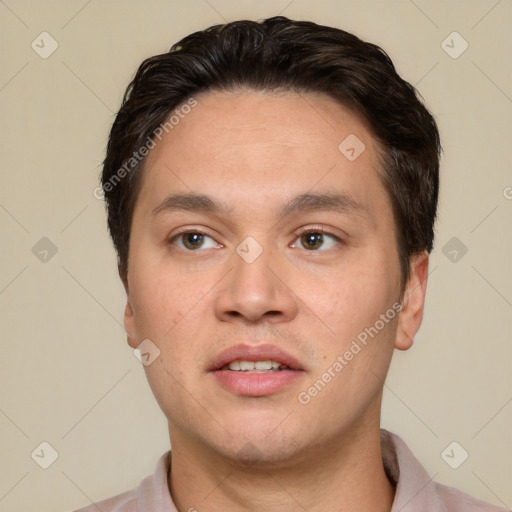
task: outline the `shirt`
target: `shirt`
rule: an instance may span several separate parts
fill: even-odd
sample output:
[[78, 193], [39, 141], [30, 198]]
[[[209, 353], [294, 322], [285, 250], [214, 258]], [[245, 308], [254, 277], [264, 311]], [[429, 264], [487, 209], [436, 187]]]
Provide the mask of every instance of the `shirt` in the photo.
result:
[[[456, 489], [434, 482], [400, 437], [381, 428], [381, 447], [384, 467], [388, 478], [395, 484], [395, 496], [391, 512], [506, 512], [507, 509], [486, 503]], [[167, 478], [172, 451], [167, 451], [158, 461], [155, 472], [141, 482], [138, 488], [87, 506], [75, 512], [111, 512], [178, 512], [169, 491]]]

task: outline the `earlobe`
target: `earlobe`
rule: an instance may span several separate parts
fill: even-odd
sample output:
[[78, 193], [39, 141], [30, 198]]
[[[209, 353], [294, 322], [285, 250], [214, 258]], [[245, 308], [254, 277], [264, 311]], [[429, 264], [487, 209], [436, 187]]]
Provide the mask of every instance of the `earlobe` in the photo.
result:
[[408, 350], [413, 344], [415, 335], [421, 325], [423, 314], [427, 282], [429, 256], [426, 250], [421, 253], [414, 256], [411, 261], [411, 270], [405, 293], [399, 318], [395, 343], [395, 347], [400, 350]]
[[130, 347], [135, 348], [138, 346], [138, 339], [135, 321], [133, 310], [128, 298], [126, 302], [123, 321], [126, 333], [127, 333], [127, 340]]

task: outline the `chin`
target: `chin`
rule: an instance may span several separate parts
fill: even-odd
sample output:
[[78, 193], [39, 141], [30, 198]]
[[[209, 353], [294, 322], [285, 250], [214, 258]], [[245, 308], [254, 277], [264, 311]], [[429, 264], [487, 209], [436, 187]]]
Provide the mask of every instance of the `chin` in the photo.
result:
[[258, 441], [253, 441], [249, 440], [245, 441], [240, 440], [223, 449], [219, 450], [232, 464], [241, 468], [247, 468], [251, 467], [256, 469], [259, 467], [264, 470], [289, 466], [291, 462], [300, 457], [301, 447], [301, 442], [296, 439], [285, 439], [273, 440], [266, 439]]
[[304, 424], [300, 425], [297, 421], [287, 423], [286, 417], [289, 412], [280, 415], [272, 414], [261, 414], [256, 418], [243, 415], [234, 422], [226, 426], [226, 430], [220, 439], [204, 439], [213, 450], [229, 460], [231, 464], [238, 465], [242, 467], [257, 466], [264, 468], [285, 466], [289, 464], [290, 460], [300, 458], [300, 454], [311, 443], [307, 441], [308, 435], [304, 428]]

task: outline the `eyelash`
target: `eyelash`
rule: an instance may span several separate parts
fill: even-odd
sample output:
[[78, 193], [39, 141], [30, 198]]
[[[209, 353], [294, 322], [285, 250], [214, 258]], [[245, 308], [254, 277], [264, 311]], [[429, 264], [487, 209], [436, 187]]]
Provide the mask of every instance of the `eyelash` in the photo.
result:
[[[344, 243], [342, 239], [334, 234], [327, 231], [322, 227], [318, 227], [312, 228], [310, 227], [299, 232], [294, 235], [296, 240], [306, 234], [313, 233], [319, 233], [323, 235], [326, 235], [332, 238], [340, 245]], [[169, 245], [173, 245], [176, 240], [181, 236], [187, 234], [199, 234], [210, 238], [214, 240], [212, 236], [203, 230], [194, 228], [181, 231], [171, 237], [168, 241]], [[311, 250], [303, 249], [309, 252], [327, 252], [331, 249], [329, 249], [323, 251], [315, 250]], [[181, 249], [187, 252], [199, 252], [193, 250]]]

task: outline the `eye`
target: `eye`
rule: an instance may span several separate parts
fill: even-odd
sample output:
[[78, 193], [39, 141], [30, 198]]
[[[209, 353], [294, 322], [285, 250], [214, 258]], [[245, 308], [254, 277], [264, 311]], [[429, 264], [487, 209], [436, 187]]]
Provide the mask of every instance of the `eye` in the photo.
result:
[[[321, 228], [311, 229], [304, 231], [298, 235], [298, 239], [304, 248], [309, 251], [314, 251], [320, 247], [324, 246], [322, 251], [330, 249], [342, 243], [341, 239], [333, 234], [327, 233]], [[331, 242], [327, 243], [327, 247], [324, 247], [330, 238]], [[296, 248], [296, 242], [291, 246]]]
[[[176, 245], [182, 249], [188, 251], [195, 251], [198, 249], [204, 249], [222, 247], [221, 244], [216, 243], [209, 235], [200, 231], [196, 230], [194, 231], [190, 231], [178, 233], [169, 240], [169, 244]], [[204, 244], [207, 239], [211, 241], [209, 244]]]

